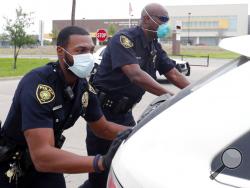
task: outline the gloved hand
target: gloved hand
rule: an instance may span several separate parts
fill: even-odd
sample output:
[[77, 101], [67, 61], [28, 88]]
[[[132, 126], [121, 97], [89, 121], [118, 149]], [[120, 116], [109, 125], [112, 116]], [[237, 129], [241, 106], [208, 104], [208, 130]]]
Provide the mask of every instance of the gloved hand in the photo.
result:
[[116, 138], [113, 141], [107, 153], [102, 157], [103, 159], [102, 163], [105, 170], [109, 169], [110, 166], [113, 158], [116, 152], [123, 140], [127, 138], [132, 131], [132, 129], [130, 128], [118, 134]]

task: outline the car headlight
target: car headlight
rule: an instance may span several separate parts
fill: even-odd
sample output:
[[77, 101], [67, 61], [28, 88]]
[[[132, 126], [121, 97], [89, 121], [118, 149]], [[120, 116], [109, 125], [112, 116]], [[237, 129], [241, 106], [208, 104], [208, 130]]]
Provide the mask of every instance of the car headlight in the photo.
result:
[[109, 172], [107, 184], [107, 188], [123, 188], [115, 175], [113, 169], [111, 168]]

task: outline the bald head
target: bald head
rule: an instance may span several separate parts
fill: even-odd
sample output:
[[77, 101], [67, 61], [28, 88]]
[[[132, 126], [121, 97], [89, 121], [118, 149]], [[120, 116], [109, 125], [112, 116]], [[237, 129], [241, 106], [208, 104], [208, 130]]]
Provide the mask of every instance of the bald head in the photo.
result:
[[149, 40], [153, 39], [157, 37], [157, 30], [160, 25], [167, 23], [169, 19], [168, 14], [168, 13], [165, 8], [161, 5], [156, 3], [153, 3], [146, 5], [143, 9], [141, 13], [141, 18], [140, 27], [143, 29], [144, 33]]
[[168, 15], [168, 13], [165, 8], [161, 5], [156, 3], [153, 3], [146, 5], [143, 9], [141, 13], [141, 19], [143, 20], [144, 17], [149, 15], [156, 15], [160, 16], [164, 15]]

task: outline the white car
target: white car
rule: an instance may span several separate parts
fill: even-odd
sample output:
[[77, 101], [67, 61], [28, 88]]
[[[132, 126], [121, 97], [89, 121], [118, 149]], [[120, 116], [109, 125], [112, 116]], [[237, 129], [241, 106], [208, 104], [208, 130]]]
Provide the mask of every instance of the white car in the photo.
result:
[[108, 178], [107, 188], [216, 188], [239, 187], [250, 187], [250, 83], [250, 52], [249, 48], [250, 40], [250, 35], [235, 37], [222, 40], [220, 46], [224, 48], [241, 54], [242, 56], [226, 64], [217, 70], [181, 91], [176, 95], [172, 97], [166, 96], [162, 96], [153, 101], [150, 106], [146, 109], [132, 133], [121, 145], [113, 159]]
[[[177, 59], [172, 59], [176, 61], [176, 66], [177, 70], [186, 76], [189, 76], [191, 71], [191, 70], [190, 66], [188, 62]], [[95, 73], [96, 69], [101, 62], [102, 58], [102, 56], [106, 47], [107, 46], [103, 46], [99, 48], [93, 55], [94, 55], [95, 65], [92, 72]], [[157, 75], [156, 73], [157, 79], [167, 79], [164, 76], [159, 74], [157, 70]]]

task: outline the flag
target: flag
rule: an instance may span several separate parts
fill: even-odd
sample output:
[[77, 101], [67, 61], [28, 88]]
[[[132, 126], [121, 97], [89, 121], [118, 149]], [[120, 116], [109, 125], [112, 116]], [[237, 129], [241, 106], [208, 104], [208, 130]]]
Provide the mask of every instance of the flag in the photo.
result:
[[130, 1], [129, 3], [129, 14], [131, 17], [132, 14], [132, 10], [133, 12], [132, 7]]

